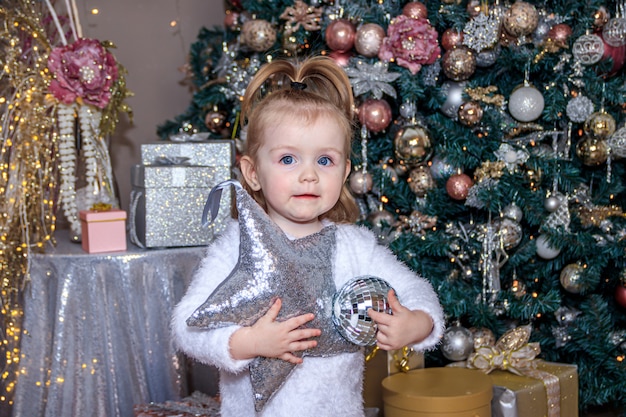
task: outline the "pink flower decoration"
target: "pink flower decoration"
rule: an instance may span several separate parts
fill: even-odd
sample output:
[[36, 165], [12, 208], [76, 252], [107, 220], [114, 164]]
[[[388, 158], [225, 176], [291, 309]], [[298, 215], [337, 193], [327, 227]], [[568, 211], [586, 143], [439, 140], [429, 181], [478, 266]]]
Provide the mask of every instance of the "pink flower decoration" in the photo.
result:
[[101, 109], [107, 106], [111, 97], [111, 86], [118, 78], [118, 69], [114, 56], [103, 47], [99, 41], [90, 39], [80, 39], [70, 45], [54, 48], [51, 52], [48, 59], [48, 68], [54, 77], [50, 84], [50, 90], [56, 99], [66, 104], [70, 104], [81, 98], [84, 103], [93, 105]]
[[438, 33], [430, 24], [427, 19], [421, 18], [417, 19], [408, 17], [404, 15], [400, 15], [392, 20], [387, 30], [387, 37], [384, 38], [378, 55], [381, 60], [389, 62], [394, 59], [397, 64], [410, 70], [413, 75], [419, 72], [423, 64], [431, 64], [435, 62], [441, 52], [438, 42]]

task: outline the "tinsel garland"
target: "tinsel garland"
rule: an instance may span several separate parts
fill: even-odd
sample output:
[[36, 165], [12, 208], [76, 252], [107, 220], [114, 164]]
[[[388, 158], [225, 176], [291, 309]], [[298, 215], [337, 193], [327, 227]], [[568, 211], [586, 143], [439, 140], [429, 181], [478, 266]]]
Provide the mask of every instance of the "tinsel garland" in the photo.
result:
[[22, 293], [28, 281], [28, 268], [31, 251], [42, 251], [52, 239], [55, 227], [56, 159], [58, 134], [53, 109], [54, 103], [47, 98], [49, 81], [40, 70], [45, 67], [50, 44], [42, 18], [43, 5], [37, 2], [21, 1], [5, 1], [0, 8], [0, 38], [4, 40], [1, 54], [3, 71], [0, 75], [0, 96], [3, 100], [0, 137], [0, 191], [4, 197], [0, 199], [0, 278], [2, 321], [2, 330], [0, 344], [0, 354], [4, 360], [0, 365], [2, 378], [0, 382], [0, 397], [10, 404], [19, 362], [22, 314]]
[[[82, 46], [94, 48], [94, 43], [109, 48], [111, 43], [82, 39], [74, 0], [65, 0], [68, 16], [58, 16], [51, 1], [8, 0], [0, 3], [0, 39], [3, 39], [0, 56], [2, 67], [0, 74], [0, 189], [0, 297], [2, 316], [0, 332], [0, 354], [4, 361], [0, 363], [0, 416], [4, 416], [3, 410], [9, 410], [19, 371], [23, 294], [29, 281], [30, 257], [33, 252], [43, 252], [47, 245], [54, 245], [54, 233], [57, 221], [56, 210], [62, 208], [73, 232], [81, 229], [77, 216], [79, 208], [87, 208], [104, 194], [113, 195], [113, 175], [105, 137], [115, 130], [119, 112], [132, 113], [123, 101], [132, 94], [126, 89], [124, 68], [113, 59], [107, 62], [117, 76], [94, 105], [85, 102], [94, 97], [78, 97], [70, 103], [59, 99], [50, 88], [56, 78], [49, 69], [51, 53], [57, 45], [67, 46], [70, 30], [63, 26], [68, 23], [76, 41], [80, 40]], [[77, 172], [79, 156], [85, 165]], [[84, 184], [77, 199], [77, 183]], [[81, 135], [77, 144], [76, 132]]]

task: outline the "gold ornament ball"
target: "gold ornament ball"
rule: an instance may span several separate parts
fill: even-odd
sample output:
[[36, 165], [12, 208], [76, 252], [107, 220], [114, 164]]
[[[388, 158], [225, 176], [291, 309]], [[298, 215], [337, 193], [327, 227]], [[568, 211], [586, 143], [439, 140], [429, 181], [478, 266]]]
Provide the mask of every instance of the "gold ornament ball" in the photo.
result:
[[475, 101], [470, 101], [462, 104], [459, 108], [458, 113], [459, 121], [463, 124], [467, 126], [473, 126], [477, 124], [482, 119], [483, 115], [483, 110], [479, 102]]
[[349, 186], [351, 191], [356, 195], [363, 195], [371, 191], [373, 184], [373, 180], [371, 174], [368, 172], [363, 172], [362, 170], [351, 172], [349, 180]]
[[605, 6], [600, 6], [596, 12], [594, 12], [593, 17], [594, 21], [593, 23], [594, 27], [598, 28], [602, 28], [608, 21], [610, 16], [608, 11]]
[[433, 145], [427, 130], [420, 126], [408, 126], [399, 130], [396, 134], [394, 140], [395, 153], [398, 159], [409, 165], [415, 165], [424, 162], [429, 159], [433, 151]]
[[242, 28], [242, 39], [244, 44], [254, 51], [259, 52], [265, 51], [272, 47], [276, 41], [277, 37], [276, 31], [270, 22], [260, 19], [255, 19], [253, 20], [249, 20], [245, 22]]
[[444, 74], [449, 78], [455, 81], [463, 81], [468, 79], [475, 72], [476, 66], [476, 58], [471, 49], [465, 46], [459, 46], [447, 51], [442, 58], [442, 65]]
[[384, 30], [380, 25], [373, 23], [366, 23], [357, 29], [354, 45], [355, 48], [358, 53], [366, 57], [374, 57], [378, 55], [382, 42], [386, 35]]
[[424, 197], [430, 189], [434, 188], [435, 184], [434, 180], [430, 172], [429, 167], [425, 166], [418, 166], [410, 171], [408, 180], [408, 184], [411, 191], [419, 197]]
[[560, 274], [560, 282], [563, 288], [570, 293], [577, 294], [581, 292], [583, 285], [583, 267], [577, 263], [573, 263], [565, 266], [562, 270]]
[[529, 35], [536, 29], [539, 21], [539, 14], [535, 6], [529, 3], [521, 1], [517, 1], [509, 8], [504, 17], [503, 26], [507, 33], [515, 37], [519, 37]]
[[584, 165], [591, 166], [597, 166], [606, 162], [609, 154], [609, 149], [606, 140], [593, 138], [587, 136], [580, 139], [576, 146], [576, 155], [580, 158]]
[[611, 115], [604, 111], [599, 111], [591, 114], [584, 123], [584, 131], [591, 137], [597, 139], [606, 139], [614, 133], [616, 129], [616, 124], [615, 120]]
[[474, 348], [475, 350], [483, 346], [495, 346], [496, 340], [494, 333], [490, 329], [482, 327], [483, 328], [477, 328], [473, 327], [469, 329], [473, 336]]
[[474, 184], [472, 179], [466, 174], [462, 173], [453, 175], [446, 181], [446, 190], [450, 197], [456, 200], [461, 201], [466, 199], [468, 195], [470, 189]]

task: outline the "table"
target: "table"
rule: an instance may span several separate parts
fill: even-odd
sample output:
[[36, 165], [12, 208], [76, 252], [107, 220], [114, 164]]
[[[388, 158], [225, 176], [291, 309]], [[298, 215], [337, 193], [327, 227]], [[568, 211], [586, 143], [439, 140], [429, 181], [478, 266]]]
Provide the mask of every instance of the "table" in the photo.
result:
[[130, 244], [126, 252], [91, 254], [84, 252], [79, 244], [71, 243], [69, 237], [61, 231], [56, 234], [58, 246], [44, 254], [34, 254], [31, 259], [31, 280], [25, 295], [20, 370], [15, 393], [13, 411], [13, 417], [68, 417], [83, 416], [106, 417], [133, 417], [133, 405], [177, 399], [186, 392], [183, 357], [175, 352], [169, 332], [170, 314], [175, 304], [182, 296], [193, 273], [204, 253], [205, 247], [142, 250]]

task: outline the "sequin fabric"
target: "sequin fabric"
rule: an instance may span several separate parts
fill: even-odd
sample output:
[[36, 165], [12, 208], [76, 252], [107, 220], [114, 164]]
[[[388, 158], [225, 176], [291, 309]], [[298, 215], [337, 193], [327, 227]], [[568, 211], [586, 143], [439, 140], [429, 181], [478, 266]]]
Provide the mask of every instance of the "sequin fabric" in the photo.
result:
[[[244, 326], [251, 325], [266, 313], [276, 298], [282, 298], [282, 308], [277, 320], [283, 320], [302, 314], [312, 312], [316, 318], [306, 326], [322, 330], [317, 346], [313, 349], [296, 353], [302, 356], [329, 356], [344, 352], [356, 352], [359, 347], [347, 341], [336, 331], [332, 319], [332, 299], [336, 290], [332, 270], [332, 261], [336, 245], [336, 226], [328, 226], [318, 233], [298, 239], [291, 240], [236, 181], [227, 181], [217, 186], [223, 188], [233, 184], [236, 189], [236, 201], [239, 214], [240, 232], [240, 248], [238, 264], [230, 274], [187, 320], [187, 325], [210, 329], [236, 324]], [[250, 363], [250, 373], [256, 409], [260, 411], [282, 385], [296, 365], [279, 359], [259, 357]], [[206, 204], [219, 206], [219, 202], [210, 201]]]

